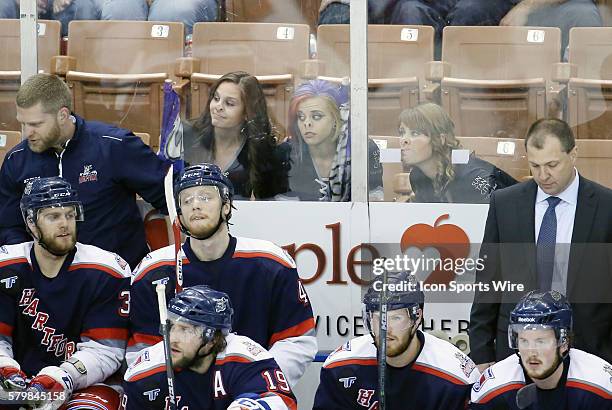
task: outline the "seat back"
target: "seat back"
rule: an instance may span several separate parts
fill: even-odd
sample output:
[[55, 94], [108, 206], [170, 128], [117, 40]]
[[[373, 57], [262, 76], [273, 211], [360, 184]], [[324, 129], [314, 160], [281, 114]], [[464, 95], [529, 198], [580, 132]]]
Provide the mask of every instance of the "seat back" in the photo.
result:
[[17, 131], [4, 131], [0, 130], [0, 165], [1, 165], [7, 153], [15, 146], [21, 142], [21, 132]]
[[[16, 19], [0, 19], [0, 55], [3, 55], [0, 59], [0, 129], [17, 131], [21, 129], [16, 119], [15, 97], [20, 85], [21, 54], [20, 39], [20, 21]], [[60, 37], [61, 23], [57, 21], [38, 20], [38, 69], [49, 73], [52, 56], [59, 55], [60, 47]]]
[[176, 59], [182, 57], [184, 45], [184, 31], [182, 23], [133, 21], [72, 21], [69, 27], [68, 56], [76, 58], [76, 70], [68, 72], [66, 78], [74, 93], [75, 112], [87, 118], [103, 121], [138, 132], [150, 133], [152, 147], [158, 148], [163, 102], [162, 86], [166, 78], [175, 79], [174, 70]]
[[532, 122], [547, 115], [546, 90], [553, 85], [552, 79], [554, 64], [560, 62], [561, 34], [559, 28], [527, 27], [470, 27], [448, 26], [444, 29], [442, 55], [443, 62], [448, 64], [449, 74], [442, 81], [441, 99], [443, 105], [455, 123], [457, 135], [466, 136], [498, 136], [516, 138], [522, 138]]
[[576, 140], [576, 144], [578, 148], [578, 154], [576, 166], [581, 175], [600, 184], [612, 189], [612, 140]]
[[299, 72], [300, 63], [308, 58], [309, 42], [309, 26], [299, 24], [251, 23], [198, 23], [194, 25], [192, 49], [194, 58], [200, 59], [200, 75], [192, 75], [192, 104], [191, 117], [197, 117], [202, 113], [208, 100], [209, 88], [220, 76], [233, 71], [245, 71], [258, 77], [263, 88], [271, 117], [284, 129], [295, 80]]
[[322, 0], [270, 0], [254, 4], [252, 0], [225, 0], [226, 13], [228, 21], [235, 22], [262, 22], [285, 23], [307, 24], [315, 31], [318, 18], [319, 7]]
[[458, 137], [463, 147], [464, 148], [474, 152], [476, 156], [491, 163], [512, 176], [519, 181], [523, 180], [530, 175], [526, 152], [523, 139], [513, 139], [486, 137]]
[[536, 27], [467, 26], [448, 26], [444, 28], [442, 55], [442, 61], [450, 65], [450, 77], [457, 78], [480, 80], [517, 80], [533, 78], [544, 78], [550, 82], [553, 72], [553, 64], [560, 62], [561, 42], [561, 33], [558, 28]]
[[145, 133], [133, 133], [137, 136], [140, 137], [144, 144], [150, 146], [150, 144], [151, 138], [149, 134]]
[[568, 119], [578, 139], [612, 139], [612, 27], [582, 28], [571, 28], [569, 44], [569, 62], [577, 67], [577, 77], [570, 80], [568, 91]]
[[393, 201], [399, 195], [394, 192], [394, 188], [393, 184], [395, 175], [404, 172], [401, 162], [400, 139], [398, 136], [378, 136], [369, 136], [378, 146], [380, 150], [380, 158], [383, 168], [383, 178], [384, 200], [387, 201]]
[[[374, 25], [368, 25], [369, 125], [369, 133], [376, 135], [392, 135], [396, 133], [399, 114], [403, 109], [417, 105], [420, 99], [419, 90], [425, 83], [427, 63], [434, 59], [434, 29], [428, 26]], [[320, 25], [317, 32], [317, 58], [323, 62], [325, 76], [338, 77], [348, 77], [350, 73], [350, 27], [346, 25]]]

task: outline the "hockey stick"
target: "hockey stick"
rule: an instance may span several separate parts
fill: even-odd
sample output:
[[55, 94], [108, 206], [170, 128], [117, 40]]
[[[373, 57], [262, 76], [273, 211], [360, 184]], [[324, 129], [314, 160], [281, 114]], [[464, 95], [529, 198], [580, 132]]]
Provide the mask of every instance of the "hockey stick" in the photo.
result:
[[170, 346], [170, 339], [166, 300], [165, 289], [166, 288], [165, 284], [158, 284], [156, 287], [159, 309], [160, 325], [160, 331], [163, 337], [164, 351], [166, 364], [167, 382], [168, 386], [169, 410], [176, 410], [176, 399], [174, 389], [174, 378]]
[[519, 409], [525, 409], [532, 405], [532, 404], [537, 403], [537, 386], [533, 383], [525, 386], [518, 390], [516, 396], [516, 404]]
[[175, 203], [173, 183], [174, 184], [173, 176], [174, 170], [174, 165], [171, 165], [164, 179], [164, 190], [168, 212], [172, 227], [175, 249], [176, 284], [176, 293], [181, 292], [183, 283], [182, 264], [181, 232]]
[[387, 283], [388, 279], [386, 270], [384, 270], [382, 276], [382, 288], [380, 300], [379, 340], [378, 355], [378, 373], [379, 395], [379, 410], [385, 410], [386, 400], [385, 386], [386, 382], [386, 371], [387, 331]]

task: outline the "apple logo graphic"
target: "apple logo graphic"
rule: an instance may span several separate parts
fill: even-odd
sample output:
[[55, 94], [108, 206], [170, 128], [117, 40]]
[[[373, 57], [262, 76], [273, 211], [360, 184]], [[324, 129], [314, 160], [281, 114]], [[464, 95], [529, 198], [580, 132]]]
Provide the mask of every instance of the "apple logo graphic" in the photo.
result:
[[[436, 219], [433, 226], [421, 223], [413, 225], [406, 229], [402, 235], [400, 243], [401, 252], [404, 254], [409, 248], [414, 247], [423, 250], [433, 247], [438, 250], [442, 263], [451, 259], [453, 267], [456, 259], [463, 259], [469, 256], [470, 248], [470, 242], [468, 237], [464, 230], [457, 226], [452, 224], [446, 224], [440, 225], [441, 222], [449, 218], [449, 214], [443, 214]], [[451, 263], [436, 264], [436, 269], [432, 271], [424, 282], [427, 284], [447, 284], [455, 278], [455, 273], [452, 268]]]

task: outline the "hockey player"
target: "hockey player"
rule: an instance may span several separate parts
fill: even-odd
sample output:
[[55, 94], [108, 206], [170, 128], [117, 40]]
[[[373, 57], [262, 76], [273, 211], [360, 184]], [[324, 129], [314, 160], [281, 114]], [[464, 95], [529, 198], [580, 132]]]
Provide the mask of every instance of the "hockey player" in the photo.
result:
[[[56, 409], [70, 397], [72, 392], [81, 389], [79, 393], [87, 395], [88, 387], [103, 381], [118, 370], [123, 359], [128, 335], [130, 269], [126, 262], [117, 255], [92, 246], [76, 242], [77, 222], [84, 218], [82, 205], [75, 190], [62, 177], [39, 178], [29, 183], [20, 202], [23, 219], [34, 241], [0, 247], [0, 398], [22, 401], [25, 397], [14, 393], [27, 390], [30, 399], [41, 409]], [[118, 400], [118, 394], [111, 389], [95, 386], [90, 395], [110, 394], [109, 399]], [[33, 377], [27, 385], [26, 377]]]
[[[387, 409], [406, 410], [463, 410], [468, 402], [471, 385], [478, 380], [480, 375], [473, 362], [453, 345], [418, 330], [423, 318], [424, 294], [408, 275], [390, 275], [389, 284], [411, 283], [406, 291], [390, 292], [388, 296], [386, 379], [385, 389]], [[376, 279], [364, 297], [364, 321], [370, 334], [350, 340], [330, 355], [324, 363], [320, 376], [320, 384], [316, 393], [314, 409], [377, 409], [379, 397], [377, 351], [380, 341], [379, 333], [380, 307], [380, 280]]]
[[549, 291], [542, 293], [531, 291], [521, 299], [510, 314], [508, 332], [509, 345], [518, 353], [495, 364], [484, 371], [479, 381], [473, 387], [471, 395], [471, 410], [513, 410], [518, 409], [541, 410], [612, 410], [612, 366], [599, 357], [571, 347], [572, 317], [572, 308], [563, 295], [555, 291]]
[[[312, 361], [317, 351], [312, 310], [308, 297], [299, 279], [295, 263], [282, 249], [267, 241], [262, 240], [230, 236], [227, 224], [231, 216], [233, 189], [232, 184], [215, 164], [202, 164], [185, 168], [175, 186], [175, 202], [182, 228], [188, 237], [181, 249], [184, 286], [188, 287], [200, 284], [208, 285], [212, 288], [227, 293], [234, 303], [235, 314], [233, 326], [236, 332], [252, 339], [269, 350], [293, 387], [303, 374], [307, 365]], [[168, 282], [167, 291], [175, 292], [175, 249], [173, 245], [152, 252], [145, 257], [132, 277], [132, 293], [133, 307], [130, 320], [132, 333], [128, 349], [128, 365], [134, 359], [138, 351], [161, 340], [159, 333], [159, 320], [152, 306], [156, 306], [155, 285], [161, 281]]]
[[[296, 409], [296, 400], [284, 375], [268, 351], [247, 337], [231, 333], [233, 309], [227, 294], [213, 290], [203, 284], [182, 290], [168, 305], [169, 332], [171, 357], [175, 372], [174, 389], [178, 408], [183, 410], [242, 409], [266, 409], [271, 410]], [[168, 389], [163, 341], [144, 350], [125, 374], [124, 394], [122, 406], [124, 410], [165, 409], [168, 401]]]

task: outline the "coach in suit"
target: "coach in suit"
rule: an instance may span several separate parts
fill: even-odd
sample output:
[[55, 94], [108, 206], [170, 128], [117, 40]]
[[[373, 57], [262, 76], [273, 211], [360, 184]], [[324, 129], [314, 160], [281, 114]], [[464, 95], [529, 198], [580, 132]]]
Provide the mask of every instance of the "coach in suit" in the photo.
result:
[[[565, 122], [554, 118], [536, 121], [529, 129], [525, 142], [532, 180], [496, 191], [492, 195], [480, 255], [484, 260], [484, 269], [476, 273], [476, 281], [489, 284], [491, 289], [476, 292], [471, 312], [469, 334], [472, 359], [483, 368], [488, 364], [504, 359], [514, 352], [509, 349], [507, 333], [509, 313], [521, 296], [532, 289], [556, 290], [568, 296], [574, 310], [574, 346], [600, 356], [609, 362], [612, 358], [612, 252], [612, 191], [579, 175], [574, 165], [578, 154], [572, 130]], [[525, 286], [522, 290], [496, 292], [492, 290], [493, 281], [507, 281]]]

